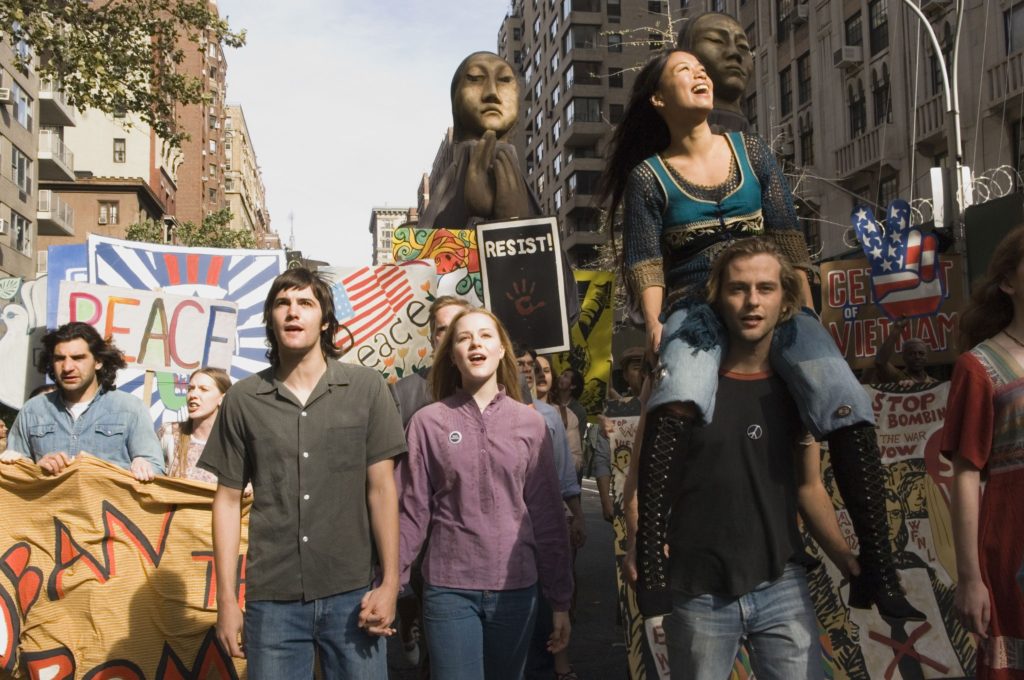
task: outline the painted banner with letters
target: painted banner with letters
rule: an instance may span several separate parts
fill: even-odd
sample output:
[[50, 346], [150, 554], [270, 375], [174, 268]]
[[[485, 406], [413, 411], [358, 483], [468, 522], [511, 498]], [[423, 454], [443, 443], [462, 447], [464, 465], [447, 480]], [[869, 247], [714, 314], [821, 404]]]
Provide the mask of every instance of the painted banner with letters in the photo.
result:
[[327, 278], [331, 285], [339, 327], [334, 344], [344, 352], [341, 361], [376, 369], [391, 383], [413, 371], [425, 368], [430, 362], [429, 309], [435, 297], [437, 279], [432, 262], [417, 260], [394, 265], [367, 266], [356, 268], [322, 267], [318, 271]]
[[[865, 258], [822, 263], [821, 267], [822, 293], [821, 320], [852, 368], [867, 368], [873, 365], [875, 356], [896, 320], [887, 315], [884, 307], [878, 305], [875, 295], [871, 267]], [[934, 310], [929, 302], [929, 313], [910, 317], [896, 348], [897, 353], [902, 351], [902, 342], [912, 337], [922, 339], [929, 348], [928, 363], [953, 363], [958, 355], [955, 344], [959, 315], [965, 309], [966, 299], [963, 287], [963, 262], [962, 257], [941, 255], [937, 267], [944, 272], [945, 285], [942, 299], [934, 301]]]
[[[83, 453], [60, 476], [46, 476], [29, 460], [0, 465], [0, 677], [69, 680], [80, 678], [117, 678], [121, 680], [233, 680], [245, 677], [244, 662], [231, 660], [215, 640], [216, 590], [211, 534], [211, 511], [214, 486], [186, 480], [160, 477], [148, 484], [137, 483], [127, 471]], [[249, 501], [243, 503], [243, 527], [239, 564], [239, 601], [243, 604]]]
[[571, 346], [565, 295], [565, 278], [571, 273], [563, 270], [563, 261], [557, 224], [555, 218], [535, 218], [526, 220], [481, 224], [477, 226], [485, 307], [492, 311], [504, 324], [512, 340], [531, 347], [540, 354], [565, 351]]
[[230, 369], [233, 358], [238, 307], [234, 302], [170, 295], [157, 291], [148, 291], [66, 281], [61, 281], [56, 323], [83, 322], [96, 328], [103, 337], [111, 339], [124, 354], [126, 363], [155, 371], [189, 373], [201, 367]]

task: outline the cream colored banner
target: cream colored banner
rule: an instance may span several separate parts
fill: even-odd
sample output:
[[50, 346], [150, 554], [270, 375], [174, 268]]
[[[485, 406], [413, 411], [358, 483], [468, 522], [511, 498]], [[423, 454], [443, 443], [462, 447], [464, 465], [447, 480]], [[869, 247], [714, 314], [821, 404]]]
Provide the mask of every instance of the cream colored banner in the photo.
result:
[[[63, 473], [54, 477], [42, 474], [27, 460], [0, 466], [0, 678], [114, 680], [218, 680], [244, 678], [244, 664], [234, 664], [214, 641], [216, 586], [212, 561], [211, 524], [212, 485], [162, 477], [149, 484], [138, 483], [125, 470], [83, 454]], [[249, 504], [244, 505], [238, 600], [244, 600], [245, 559]]]

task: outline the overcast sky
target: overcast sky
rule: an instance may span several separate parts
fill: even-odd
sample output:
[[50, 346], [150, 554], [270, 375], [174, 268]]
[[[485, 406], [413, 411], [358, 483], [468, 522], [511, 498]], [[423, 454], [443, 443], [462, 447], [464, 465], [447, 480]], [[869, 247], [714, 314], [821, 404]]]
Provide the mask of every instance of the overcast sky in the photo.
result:
[[285, 2], [254, 2], [250, 0], [218, 0], [220, 11], [235, 29], [247, 30], [247, 46], [227, 52], [227, 102], [242, 105], [265, 183], [272, 228], [288, 243], [290, 213], [294, 214], [295, 246], [307, 256], [343, 267], [370, 263], [371, 238], [368, 229], [372, 206], [408, 207], [416, 204], [416, 190], [422, 173], [428, 172], [445, 130], [451, 123], [449, 84], [457, 64], [471, 51], [495, 50], [498, 31], [510, 0], [360, 0], [289, 0]]

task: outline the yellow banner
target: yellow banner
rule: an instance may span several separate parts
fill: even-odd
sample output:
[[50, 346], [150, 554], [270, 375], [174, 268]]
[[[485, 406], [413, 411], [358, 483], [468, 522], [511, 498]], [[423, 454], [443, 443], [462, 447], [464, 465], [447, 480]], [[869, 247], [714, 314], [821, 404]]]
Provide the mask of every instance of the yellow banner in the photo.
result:
[[[114, 680], [221, 680], [245, 678], [244, 665], [229, 658], [214, 640], [216, 590], [211, 537], [213, 486], [165, 477], [143, 485], [122, 469], [84, 454], [58, 476], [43, 475], [33, 463], [25, 461], [0, 466], [0, 679], [15, 678]], [[248, 503], [244, 504], [242, 542], [238, 566], [240, 603], [244, 600]]]
[[570, 367], [580, 372], [584, 379], [584, 391], [579, 400], [592, 419], [602, 412], [611, 375], [611, 362], [612, 334], [614, 319], [614, 273], [609, 271], [585, 270], [574, 270], [573, 274], [581, 295], [581, 311], [578, 321], [570, 330], [571, 351], [554, 355], [554, 367], [558, 373]]

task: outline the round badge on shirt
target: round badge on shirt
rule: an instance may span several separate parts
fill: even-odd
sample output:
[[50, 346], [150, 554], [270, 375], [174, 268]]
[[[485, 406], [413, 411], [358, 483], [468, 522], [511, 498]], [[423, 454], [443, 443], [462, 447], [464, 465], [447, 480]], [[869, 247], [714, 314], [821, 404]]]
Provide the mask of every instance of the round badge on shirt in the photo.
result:
[[462, 438], [462, 434], [458, 431], [454, 431], [449, 434], [449, 441], [453, 444], [457, 444], [461, 442]]

